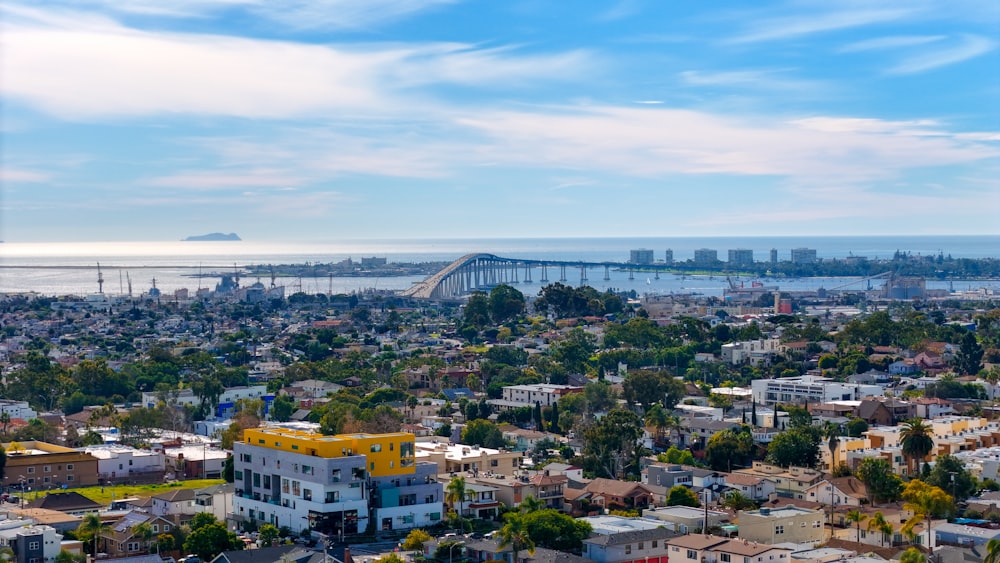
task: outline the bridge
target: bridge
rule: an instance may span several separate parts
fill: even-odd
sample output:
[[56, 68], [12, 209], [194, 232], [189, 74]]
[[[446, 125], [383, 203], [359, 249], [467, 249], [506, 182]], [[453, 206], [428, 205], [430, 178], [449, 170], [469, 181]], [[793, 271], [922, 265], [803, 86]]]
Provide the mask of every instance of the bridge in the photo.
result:
[[487, 290], [501, 284], [533, 283], [533, 275], [537, 272], [541, 283], [549, 283], [549, 268], [558, 273], [557, 281], [567, 282], [567, 270], [578, 270], [580, 284], [588, 282], [588, 270], [603, 268], [604, 280], [609, 281], [611, 269], [629, 270], [631, 279], [635, 269], [654, 271], [658, 280], [659, 272], [672, 267], [665, 264], [637, 264], [613, 262], [561, 261], [509, 258], [480, 253], [462, 256], [438, 272], [402, 292], [404, 296], [426, 299], [453, 299], [481, 290]]

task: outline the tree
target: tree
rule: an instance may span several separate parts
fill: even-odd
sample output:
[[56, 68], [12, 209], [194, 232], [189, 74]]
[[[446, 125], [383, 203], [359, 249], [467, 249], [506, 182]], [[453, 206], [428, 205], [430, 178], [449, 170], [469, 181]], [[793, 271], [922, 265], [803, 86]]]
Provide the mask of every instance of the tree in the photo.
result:
[[505, 284], [501, 284], [492, 289], [489, 296], [488, 303], [490, 314], [494, 323], [501, 324], [520, 315], [525, 309], [525, 297], [521, 292], [509, 285]]
[[986, 555], [984, 559], [984, 563], [1000, 563], [1000, 540], [996, 539], [990, 539], [986, 546]]
[[526, 550], [530, 555], [534, 553], [535, 549], [535, 544], [527, 530], [525, 519], [525, 515], [517, 511], [505, 513], [504, 518], [505, 522], [499, 531], [499, 536], [500, 540], [497, 546], [501, 549], [511, 546], [513, 552], [512, 563], [521, 563], [518, 556], [521, 550]]
[[531, 495], [527, 495], [521, 502], [517, 508], [523, 513], [529, 513], [546, 508], [544, 502]]
[[[81, 553], [72, 553], [63, 549], [54, 559], [54, 563], [87, 563], [88, 560], [86, 555]], [[13, 552], [9, 558], [4, 553], [0, 552], [0, 559], [13, 560]]]
[[868, 423], [864, 420], [860, 418], [853, 418], [846, 423], [845, 428], [848, 436], [856, 438], [860, 436], [869, 429]]
[[229, 454], [224, 462], [222, 475], [224, 480], [228, 483], [233, 483], [235, 480], [235, 472], [233, 455]]
[[447, 485], [445, 499], [454, 509], [457, 503], [458, 508], [457, 513], [462, 517], [464, 510], [464, 502], [468, 500], [472, 500], [473, 496], [472, 491], [467, 489], [464, 477], [456, 476], [451, 479]]
[[157, 553], [174, 550], [177, 544], [175, 537], [171, 534], [165, 533], [157, 535], [156, 544]]
[[655, 439], [656, 442], [662, 442], [663, 432], [667, 425], [667, 421], [668, 413], [659, 404], [655, 404], [646, 411], [644, 418], [644, 421], [646, 425], [654, 427], [656, 432]]
[[965, 332], [962, 338], [959, 351], [954, 358], [954, 367], [960, 374], [967, 375], [977, 375], [983, 368], [982, 360], [984, 355], [984, 349], [979, 343], [974, 332]]
[[592, 528], [589, 523], [577, 520], [569, 515], [554, 509], [543, 509], [524, 513], [523, 518], [525, 529], [534, 546], [565, 552], [569, 551], [579, 553], [582, 548], [582, 542], [592, 533]]
[[604, 477], [623, 479], [627, 466], [633, 463], [642, 433], [640, 419], [635, 413], [626, 410], [614, 409], [598, 421], [589, 426], [583, 433], [585, 445], [584, 454], [601, 472]]
[[402, 545], [403, 549], [410, 551], [422, 551], [425, 543], [433, 539], [431, 535], [422, 529], [416, 528], [409, 532]]
[[868, 519], [868, 515], [863, 513], [858, 510], [851, 510], [846, 514], [845, 518], [847, 522], [854, 523], [856, 526], [856, 542], [860, 542], [860, 528], [862, 522]]
[[871, 518], [868, 523], [866, 528], [869, 532], [874, 531], [881, 533], [880, 541], [880, 545], [884, 547], [886, 537], [891, 535], [894, 530], [893, 526], [889, 523], [881, 512], [877, 511]]
[[739, 464], [745, 464], [747, 459], [751, 456], [754, 448], [754, 443], [748, 427], [743, 427], [739, 430], [729, 429], [717, 432], [709, 438], [705, 452], [705, 460], [714, 471], [731, 471], [734, 463]]
[[[903, 526], [901, 530], [904, 534], [912, 534], [914, 526], [922, 520], [926, 520], [925, 529], [929, 536], [931, 532], [931, 521], [934, 516], [942, 516], [948, 513], [953, 507], [954, 499], [941, 489], [930, 485], [918, 479], [914, 479], [907, 484], [902, 494], [905, 508], [915, 514]], [[933, 555], [932, 544], [928, 546], [929, 556]]]
[[132, 537], [140, 542], [140, 544], [147, 552], [149, 548], [149, 542], [153, 536], [153, 530], [150, 524], [142, 522], [133, 526], [131, 530]]
[[831, 422], [826, 422], [823, 428], [823, 434], [827, 440], [827, 444], [831, 457], [831, 461], [830, 468], [832, 469], [838, 466], [837, 454], [838, 450], [840, 431], [839, 425]]
[[789, 428], [797, 428], [812, 426], [812, 416], [805, 408], [794, 406], [790, 406], [785, 409], [789, 414]]
[[462, 431], [461, 439], [463, 444], [472, 445], [476, 445], [489, 448], [501, 448], [506, 446], [506, 442], [503, 437], [502, 433], [494, 422], [483, 419], [479, 419], [469, 422]]
[[259, 540], [264, 547], [271, 547], [280, 536], [280, 532], [278, 528], [272, 524], [267, 523], [260, 526], [258, 530]]
[[[915, 547], [910, 547], [900, 555], [899, 563], [927, 563], [927, 557]], [[986, 558], [983, 563], [997, 563], [997, 561]], [[990, 542], [997, 542], [997, 540], [990, 540]], [[999, 541], [997, 545], [1000, 545]]]
[[902, 483], [900, 479], [886, 460], [878, 458], [864, 458], [858, 468], [857, 476], [866, 486], [871, 504], [882, 502], [894, 502], [899, 499], [902, 489]]
[[901, 448], [903, 453], [911, 462], [916, 461], [916, 468], [919, 472], [920, 467], [920, 463], [933, 449], [934, 445], [932, 428], [920, 418], [915, 418], [903, 423], [900, 435]]
[[745, 510], [753, 508], [757, 505], [752, 499], [740, 491], [738, 490], [732, 490], [723, 497], [720, 504], [724, 507], [728, 508], [734, 511]]
[[670, 490], [666, 502], [667, 506], [681, 506], [698, 507], [701, 505], [696, 495], [688, 488], [682, 485], [675, 485]]
[[191, 520], [189, 525], [192, 531], [195, 531], [203, 527], [217, 522], [217, 519], [212, 513], [206, 512], [199, 512], [194, 515]]
[[101, 519], [97, 512], [84, 514], [76, 532], [78, 538], [85, 541], [93, 541], [93, 551], [92, 553], [95, 557], [98, 552], [98, 540], [104, 532], [110, 529]]
[[[192, 521], [192, 531], [185, 540], [183, 546], [185, 551], [199, 556], [204, 561], [210, 561], [217, 555], [223, 551], [232, 550], [239, 550], [243, 549], [243, 543], [233, 532], [229, 532], [223, 523], [216, 521], [201, 526], [195, 529]], [[199, 516], [206, 513], [198, 513], [195, 517]]]
[[965, 467], [959, 459], [950, 455], [941, 455], [936, 458], [934, 466], [925, 482], [946, 491], [950, 491], [957, 500], [963, 500], [974, 494], [978, 488], [977, 480]]
[[769, 445], [767, 458], [770, 462], [783, 467], [795, 466], [804, 467], [815, 467], [819, 460], [819, 438], [818, 431], [811, 427], [798, 427], [777, 434]]
[[271, 420], [278, 422], [288, 422], [295, 410], [295, 403], [291, 397], [287, 395], [278, 395], [272, 402], [269, 411]]

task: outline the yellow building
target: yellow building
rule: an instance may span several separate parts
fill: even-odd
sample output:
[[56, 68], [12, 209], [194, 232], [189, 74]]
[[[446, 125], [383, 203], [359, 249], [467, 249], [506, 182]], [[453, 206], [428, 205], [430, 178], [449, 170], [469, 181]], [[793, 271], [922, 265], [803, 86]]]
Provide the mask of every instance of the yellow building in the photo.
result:
[[279, 428], [257, 428], [245, 430], [243, 438], [244, 443], [255, 446], [330, 459], [359, 455], [364, 455], [367, 459], [367, 472], [374, 477], [413, 474], [415, 461], [414, 435], [407, 433], [327, 435], [311, 432]]

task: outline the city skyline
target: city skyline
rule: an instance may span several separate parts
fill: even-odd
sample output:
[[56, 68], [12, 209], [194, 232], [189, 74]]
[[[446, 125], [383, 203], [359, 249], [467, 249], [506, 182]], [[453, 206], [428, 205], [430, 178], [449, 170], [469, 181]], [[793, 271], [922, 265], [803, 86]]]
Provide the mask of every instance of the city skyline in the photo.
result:
[[173, 240], [214, 231], [236, 232], [247, 241], [419, 237], [737, 236], [871, 234], [995, 234], [1000, 204], [999, 6], [992, 2], [818, 2], [714, 3], [711, 9], [657, 2], [489, 3], [454, 0], [334, 0], [272, 4], [246, 0], [14, 1], [0, 8], [3, 40], [0, 175], [0, 241]]

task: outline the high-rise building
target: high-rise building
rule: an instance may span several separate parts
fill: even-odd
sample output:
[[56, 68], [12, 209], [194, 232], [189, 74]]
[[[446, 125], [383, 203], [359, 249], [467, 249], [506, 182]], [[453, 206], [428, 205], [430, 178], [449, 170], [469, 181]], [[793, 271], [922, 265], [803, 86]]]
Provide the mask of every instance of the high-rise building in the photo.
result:
[[646, 265], [654, 263], [654, 251], [650, 249], [634, 249], [630, 251], [630, 258], [629, 262], [632, 264]]
[[436, 478], [437, 464], [415, 461], [414, 435], [408, 433], [331, 435], [278, 428], [258, 428], [244, 431], [243, 440], [234, 444], [235, 495], [233, 508], [235, 520], [286, 526], [295, 531], [311, 529], [339, 537], [365, 532], [369, 529], [390, 530], [432, 526], [441, 521], [443, 508], [443, 488]]
[[702, 248], [694, 251], [694, 263], [698, 265], [714, 265], [718, 260], [717, 251], [713, 249]]
[[665, 263], [669, 265], [674, 263], [673, 249], [667, 249], [665, 252]]
[[772, 248], [770, 251], [770, 263], [773, 265], [778, 263], [778, 252], [776, 248]]
[[730, 265], [752, 265], [754, 260], [753, 257], [753, 251], [750, 249], [744, 249], [730, 249], [728, 252], [728, 261]]
[[816, 262], [817, 258], [817, 252], [815, 249], [803, 248], [793, 248], [791, 251], [791, 261], [795, 264], [811, 264]]

